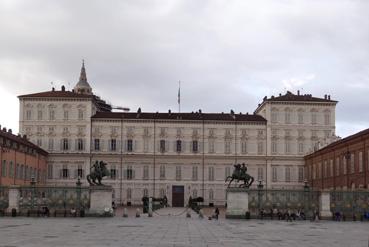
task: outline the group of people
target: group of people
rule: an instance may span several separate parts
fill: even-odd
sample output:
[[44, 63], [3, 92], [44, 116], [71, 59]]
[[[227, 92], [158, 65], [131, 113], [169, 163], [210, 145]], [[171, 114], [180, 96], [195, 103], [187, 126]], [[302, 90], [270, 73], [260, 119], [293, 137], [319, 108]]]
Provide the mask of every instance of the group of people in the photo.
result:
[[289, 209], [285, 210], [280, 210], [276, 208], [272, 209], [268, 210], [270, 211], [265, 210], [262, 208], [261, 210], [260, 208], [259, 215], [260, 219], [262, 219], [266, 217], [271, 217], [269, 218], [274, 219], [274, 217], [278, 218], [278, 220], [284, 220], [288, 221], [297, 220], [306, 220], [306, 215], [302, 209], [294, 210]]

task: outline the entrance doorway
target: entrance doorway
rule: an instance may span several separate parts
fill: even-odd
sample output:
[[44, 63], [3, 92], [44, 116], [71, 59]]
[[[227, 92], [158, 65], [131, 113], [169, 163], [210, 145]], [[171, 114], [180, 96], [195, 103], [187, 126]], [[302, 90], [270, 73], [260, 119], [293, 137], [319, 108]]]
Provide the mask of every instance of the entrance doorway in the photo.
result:
[[184, 186], [179, 186], [173, 185], [172, 188], [172, 207], [184, 207]]

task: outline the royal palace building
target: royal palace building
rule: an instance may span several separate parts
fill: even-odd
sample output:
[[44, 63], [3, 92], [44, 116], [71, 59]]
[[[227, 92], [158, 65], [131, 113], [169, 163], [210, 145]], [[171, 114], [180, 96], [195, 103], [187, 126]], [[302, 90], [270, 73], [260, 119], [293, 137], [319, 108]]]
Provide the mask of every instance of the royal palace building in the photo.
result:
[[95, 95], [87, 80], [85, 68], [83, 64], [79, 80], [72, 91], [67, 91], [64, 87], [59, 91], [54, 88], [50, 91], [19, 96], [20, 104], [20, 132], [25, 135], [35, 144], [48, 151], [47, 183], [61, 185], [73, 185], [78, 177], [85, 178], [90, 171], [91, 163], [100, 160], [107, 161], [111, 176], [104, 179], [104, 184], [111, 185], [114, 189], [113, 197], [117, 204], [140, 204], [143, 196], [163, 197], [165, 194], [172, 206], [183, 206], [190, 196], [194, 197], [203, 196], [206, 204], [225, 205], [225, 178], [232, 173], [234, 164], [239, 163], [247, 164], [249, 174], [268, 188], [296, 188], [302, 186], [305, 179], [304, 164], [304, 156], [318, 145], [328, 144], [335, 140], [335, 108], [337, 101], [332, 100], [329, 95], [319, 98], [304, 94], [287, 92], [286, 94], [263, 99], [253, 114], [231, 112], [223, 113], [205, 113], [201, 111], [182, 113], [170, 112], [144, 112], [139, 109], [135, 112], [114, 112], [109, 104]]

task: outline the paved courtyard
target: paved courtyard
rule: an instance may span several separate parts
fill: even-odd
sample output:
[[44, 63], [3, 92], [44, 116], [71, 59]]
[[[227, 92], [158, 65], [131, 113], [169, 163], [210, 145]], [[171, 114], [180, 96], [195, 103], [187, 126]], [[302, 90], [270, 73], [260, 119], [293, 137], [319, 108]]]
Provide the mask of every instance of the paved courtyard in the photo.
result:
[[28, 218], [20, 217], [14, 218], [4, 217], [0, 218], [0, 246], [35, 246], [39, 247], [46, 246], [128, 246], [132, 247], [139, 246], [210, 246], [258, 246], [262, 247], [273, 246], [291, 246], [295, 247], [314, 246], [368, 247], [369, 227], [369, 222], [339, 222], [323, 221], [319, 222], [301, 221], [289, 223], [283, 221], [237, 220], [226, 220], [222, 218], [218, 220], [199, 219], [196, 214], [192, 212], [192, 218], [186, 218], [182, 208], [169, 208], [159, 210], [152, 219], [145, 216], [138, 218], [131, 217], [127, 218], [118, 217], [110, 218]]

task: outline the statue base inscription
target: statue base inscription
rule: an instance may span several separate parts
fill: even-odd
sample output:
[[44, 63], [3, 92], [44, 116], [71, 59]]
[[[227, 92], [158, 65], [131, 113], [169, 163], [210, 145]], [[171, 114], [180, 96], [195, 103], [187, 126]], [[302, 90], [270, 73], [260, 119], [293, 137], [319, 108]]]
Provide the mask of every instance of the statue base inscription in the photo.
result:
[[112, 201], [112, 187], [110, 186], [91, 186], [90, 189], [90, 208], [88, 214], [91, 216], [113, 216]]
[[233, 219], [231, 218], [238, 219], [245, 218], [246, 216], [246, 211], [247, 213], [249, 209], [248, 206], [248, 189], [246, 188], [229, 188], [226, 190], [227, 196], [227, 201], [226, 218]]

